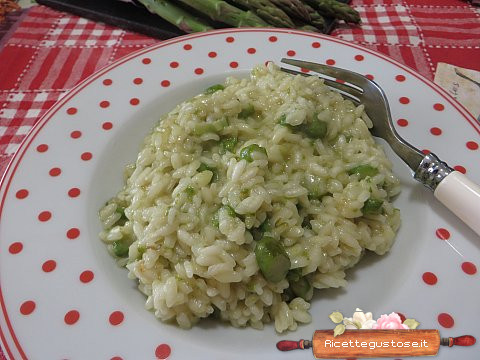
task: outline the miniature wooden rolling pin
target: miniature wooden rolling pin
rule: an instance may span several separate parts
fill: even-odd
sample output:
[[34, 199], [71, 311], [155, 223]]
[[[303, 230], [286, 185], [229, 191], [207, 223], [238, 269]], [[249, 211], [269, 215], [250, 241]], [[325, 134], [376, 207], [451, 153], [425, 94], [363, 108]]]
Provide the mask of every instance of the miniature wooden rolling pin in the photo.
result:
[[333, 337], [333, 330], [318, 330], [314, 332], [313, 341], [306, 340], [294, 341], [284, 340], [277, 343], [277, 348], [282, 351], [287, 351], [297, 349], [306, 349], [313, 346], [313, 353], [316, 359], [343, 359], [351, 357], [360, 358], [385, 357], [395, 357], [432, 356], [437, 354], [440, 346], [470, 346], [475, 344], [476, 340], [473, 336], [467, 335], [454, 338], [440, 338], [439, 330], [346, 330], [341, 336]]

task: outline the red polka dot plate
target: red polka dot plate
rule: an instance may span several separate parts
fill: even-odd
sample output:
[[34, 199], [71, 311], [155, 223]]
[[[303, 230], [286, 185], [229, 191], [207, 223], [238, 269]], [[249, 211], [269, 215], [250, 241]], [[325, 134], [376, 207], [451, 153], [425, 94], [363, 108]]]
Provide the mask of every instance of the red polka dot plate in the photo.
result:
[[[402, 225], [391, 252], [383, 257], [368, 256], [348, 274], [349, 285], [345, 289], [320, 291], [312, 302], [313, 323], [301, 327], [293, 334], [278, 336], [271, 325], [262, 330], [241, 329], [206, 321], [188, 331], [162, 323], [144, 309], [144, 297], [127, 277], [126, 271], [116, 266], [97, 236], [100, 229], [97, 213], [102, 204], [121, 187], [123, 166], [134, 160], [142, 140], [162, 113], [229, 75], [245, 76], [254, 65], [288, 56], [350, 69], [369, 76], [381, 85], [389, 98], [394, 121], [400, 135], [426, 152], [433, 151], [475, 181], [480, 181], [479, 157], [480, 128], [469, 113], [438, 87], [404, 66], [376, 52], [330, 37], [288, 30], [244, 29], [218, 31], [175, 38], [127, 56], [84, 81], [52, 107], [31, 132], [10, 164], [0, 188], [0, 340], [7, 356], [12, 359], [185, 359], [191, 357], [198, 359], [277, 359], [276, 342], [284, 337], [311, 339], [314, 330], [333, 328], [327, 315], [336, 309], [350, 314], [357, 306], [376, 315], [396, 311], [418, 320], [423, 328], [440, 328], [443, 337], [470, 334], [478, 337], [480, 282], [478, 271], [480, 264], [480, 243], [477, 236], [439, 204], [427, 190], [413, 180], [409, 170], [387, 147], [387, 152], [403, 184], [403, 191], [394, 204], [402, 210]], [[472, 347], [459, 350], [440, 351], [439, 359], [448, 359], [451, 351], [459, 351], [458, 358], [474, 359], [477, 349]], [[290, 354], [311, 359], [311, 353]]]

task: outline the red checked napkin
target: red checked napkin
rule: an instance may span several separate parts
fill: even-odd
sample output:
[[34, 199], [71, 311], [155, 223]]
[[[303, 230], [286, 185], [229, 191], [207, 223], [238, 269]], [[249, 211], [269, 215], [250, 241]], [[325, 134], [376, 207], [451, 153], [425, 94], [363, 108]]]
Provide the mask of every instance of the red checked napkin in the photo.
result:
[[43, 6], [36, 6], [30, 9], [13, 33], [7, 35], [8, 39], [3, 38], [4, 46], [0, 50], [0, 113], [0, 174], [4, 173], [6, 166], [26, 134], [42, 115], [65, 93], [83, 79], [108, 64], [134, 51], [152, 45], [160, 40], [154, 39], [83, 19], [75, 16], [55, 11]]

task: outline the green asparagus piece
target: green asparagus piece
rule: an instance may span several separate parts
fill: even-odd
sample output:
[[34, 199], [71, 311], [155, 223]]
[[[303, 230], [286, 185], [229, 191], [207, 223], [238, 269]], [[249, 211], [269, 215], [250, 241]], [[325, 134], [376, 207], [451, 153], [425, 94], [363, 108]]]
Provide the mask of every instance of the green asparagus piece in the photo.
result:
[[217, 182], [219, 177], [218, 171], [216, 167], [211, 167], [204, 163], [201, 163], [198, 169], [196, 170], [199, 172], [207, 171], [207, 170], [212, 172], [212, 177], [210, 181], [210, 183], [215, 182]]
[[120, 206], [116, 206], [118, 207], [116, 208], [115, 212], [121, 215], [120, 219], [125, 220], [127, 220], [127, 218], [125, 214], [125, 208]]
[[267, 218], [260, 226], [259, 228], [262, 233], [268, 232], [272, 231], [272, 227], [270, 223], [270, 220]]
[[327, 193], [326, 185], [324, 181], [319, 177], [314, 175], [309, 174], [305, 174], [305, 177], [301, 183], [301, 185], [307, 189], [309, 198], [317, 199], [321, 199], [323, 195]]
[[114, 211], [119, 214], [120, 214], [120, 217], [115, 224], [116, 225], [122, 226], [125, 225], [126, 221], [128, 221], [128, 219], [125, 214], [125, 208], [121, 206], [118, 205], [116, 210]]
[[212, 225], [217, 228], [219, 228], [219, 212], [221, 209], [225, 209], [230, 217], [236, 217], [237, 215], [234, 210], [230, 205], [224, 205], [218, 209], [213, 215], [211, 221]]
[[195, 188], [190, 185], [188, 186], [184, 189], [184, 191], [190, 199], [191, 198], [196, 194], [196, 192]]
[[380, 214], [382, 210], [383, 200], [372, 198], [370, 198], [365, 201], [363, 208], [362, 206], [362, 213], [366, 215], [373, 215]]
[[222, 139], [220, 143], [220, 148], [219, 153], [223, 155], [224, 154], [228, 151], [233, 153], [237, 144], [238, 140], [238, 138], [236, 137], [228, 137], [223, 139]]
[[211, 86], [206, 89], [205, 89], [204, 93], [205, 95], [209, 95], [221, 90], [224, 90], [224, 86], [221, 84], [216, 84]]
[[277, 119], [278, 124], [279, 124], [286, 127], [292, 127], [291, 125], [286, 122], [286, 114], [282, 114], [278, 120]]
[[141, 245], [137, 246], [138, 257], [136, 258], [140, 259], [144, 256], [143, 255], [147, 250], [147, 249], [144, 245]]
[[314, 118], [312, 121], [306, 124], [302, 124], [301, 128], [304, 133], [309, 137], [314, 139], [323, 138], [327, 133], [327, 123], [324, 121]]
[[313, 288], [308, 279], [302, 275], [301, 269], [297, 268], [288, 272], [287, 277], [290, 286], [289, 287], [295, 296], [300, 297], [308, 301], [312, 298], [313, 294]]
[[218, 133], [226, 127], [228, 126], [228, 123], [227, 119], [223, 118], [210, 123], [208, 123], [202, 122], [195, 125], [193, 129], [193, 135], [198, 136], [205, 135], [203, 134], [210, 133]]
[[284, 248], [280, 242], [272, 237], [265, 236], [256, 244], [255, 251], [256, 261], [262, 273], [266, 280], [275, 283], [280, 281], [285, 278], [290, 268], [291, 264], [290, 260]]
[[191, 7], [215, 21], [219, 21], [235, 27], [264, 27], [269, 25], [265, 21], [260, 18], [251, 11], [244, 11], [233, 6], [222, 0], [177, 0], [180, 2]]
[[295, 295], [302, 298], [307, 301], [311, 300], [311, 299], [313, 295], [313, 288], [309, 281], [304, 277], [303, 277], [298, 281], [290, 283], [290, 287]]
[[291, 270], [287, 273], [287, 279], [289, 282], [298, 281], [302, 276], [302, 269], [300, 268], [296, 268]]
[[328, 126], [326, 122], [319, 120], [316, 116], [309, 122], [305, 123], [295, 126], [293, 126], [286, 122], [286, 115], [282, 114], [278, 121], [279, 124], [288, 128], [294, 132], [302, 132], [308, 137], [314, 139], [320, 139], [326, 136], [328, 130]]
[[256, 152], [262, 153], [266, 155], [267, 155], [267, 152], [265, 148], [260, 146], [256, 144], [252, 144], [248, 146], [241, 149], [240, 154], [240, 159], [244, 159], [248, 162], [251, 162], [255, 159], [251, 156]]
[[356, 175], [360, 178], [358, 179], [363, 179], [367, 177], [368, 176], [372, 177], [378, 174], [378, 169], [368, 164], [363, 164], [355, 167], [349, 170], [348, 173], [350, 175]]
[[230, 2], [238, 6], [243, 7], [252, 11], [261, 18], [270, 24], [277, 27], [292, 28], [295, 26], [291, 19], [284, 11], [277, 7], [269, 0], [230, 0]]
[[308, 23], [311, 21], [310, 15], [304, 4], [301, 0], [269, 0], [274, 4], [280, 8], [291, 17], [297, 18], [304, 21]]
[[348, 5], [335, 0], [304, 0], [315, 9], [322, 15], [353, 23], [360, 23], [360, 18], [359, 13]]
[[252, 228], [251, 231], [253, 238], [257, 241], [261, 240], [265, 233], [273, 231], [269, 220], [268, 217], [260, 226], [256, 228]]
[[314, 26], [304, 22], [296, 19], [295, 22], [295, 28], [299, 30], [307, 31], [312, 32], [319, 32], [319, 29], [318, 29]]
[[115, 256], [120, 257], [128, 257], [129, 247], [123, 240], [118, 240], [113, 242], [112, 247]]
[[149, 11], [158, 15], [165, 20], [171, 23], [187, 33], [207, 31], [207, 30], [214, 29], [202, 19], [193, 16], [186, 11], [172, 4], [168, 1], [160, 0], [139, 0]]
[[326, 23], [324, 17], [321, 15], [313, 8], [307, 4], [303, 4], [308, 11], [310, 16], [310, 23], [322, 32], [325, 32], [326, 27]]
[[245, 108], [244, 107], [238, 115], [239, 120], [240, 119], [245, 119], [251, 116], [255, 113], [255, 109], [253, 105], [252, 104], [248, 104]]

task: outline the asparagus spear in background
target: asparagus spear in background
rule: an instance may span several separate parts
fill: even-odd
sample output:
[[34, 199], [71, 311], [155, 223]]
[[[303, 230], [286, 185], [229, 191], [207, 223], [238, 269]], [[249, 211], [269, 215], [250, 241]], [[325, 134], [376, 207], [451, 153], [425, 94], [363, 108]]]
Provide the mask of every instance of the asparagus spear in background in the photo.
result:
[[332, 17], [349, 22], [356, 23], [360, 23], [360, 17], [357, 11], [352, 8], [348, 5], [334, 0], [304, 0], [321, 14], [325, 16]]
[[280, 8], [291, 17], [295, 17], [308, 23], [311, 19], [308, 11], [303, 3], [299, 0], [269, 0], [274, 4]]
[[168, 1], [162, 0], [137, 0], [141, 3], [151, 12], [156, 14], [165, 20], [171, 23], [187, 33], [207, 31], [207, 30], [214, 29], [204, 20], [193, 16], [186, 11], [172, 4]]
[[294, 28], [295, 26], [294, 24], [287, 14], [282, 10], [274, 5], [271, 1], [267, 0], [230, 0], [231, 3], [236, 5], [242, 7], [246, 8], [252, 11], [261, 18], [270, 24], [277, 27]]
[[306, 9], [309, 11], [310, 19], [310, 23], [322, 32], [325, 32], [326, 24], [324, 17], [321, 15], [314, 9], [310, 6], [306, 4], [304, 4]]
[[221, 0], [177, 0], [180, 2], [193, 8], [209, 17], [213, 20], [222, 22], [235, 27], [263, 27], [268, 25], [265, 21], [260, 18], [251, 11], [243, 11]]
[[314, 32], [320, 32], [320, 30], [316, 27], [314, 26], [298, 20], [295, 20], [295, 28], [299, 30]]

